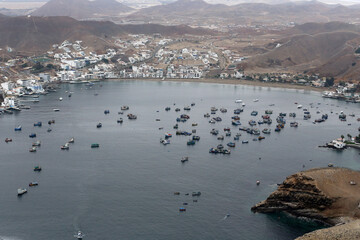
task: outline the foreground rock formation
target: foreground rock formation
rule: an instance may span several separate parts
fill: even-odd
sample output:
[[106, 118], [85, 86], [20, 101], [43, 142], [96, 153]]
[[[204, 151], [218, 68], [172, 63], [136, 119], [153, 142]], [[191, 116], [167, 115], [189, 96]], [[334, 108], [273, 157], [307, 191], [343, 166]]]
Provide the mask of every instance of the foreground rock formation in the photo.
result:
[[[360, 221], [354, 221], [360, 218], [360, 172], [342, 168], [319, 168], [298, 173], [288, 177], [267, 199], [255, 205], [251, 210], [255, 212], [265, 213], [286, 212], [299, 217], [305, 217], [324, 222], [332, 225], [345, 224], [331, 228], [317, 231], [304, 235], [300, 240], [307, 239], [360, 239], [360, 237], [354, 237], [360, 235]], [[345, 234], [349, 234], [349, 238], [346, 238]]]

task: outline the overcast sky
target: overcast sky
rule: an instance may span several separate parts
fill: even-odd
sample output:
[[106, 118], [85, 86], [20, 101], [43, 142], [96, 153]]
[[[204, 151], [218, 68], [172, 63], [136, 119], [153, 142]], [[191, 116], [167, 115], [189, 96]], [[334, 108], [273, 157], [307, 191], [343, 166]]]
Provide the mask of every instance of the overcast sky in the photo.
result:
[[[204, 0], [210, 3], [216, 3], [233, 4], [245, 2], [264, 2], [269, 3], [269, 4], [278, 2], [295, 1], [305, 1], [303, 0]], [[338, 4], [338, 3], [346, 5], [356, 4], [360, 4], [360, 0], [318, 0], [325, 3], [334, 4]], [[128, 3], [135, 2], [140, 2], [144, 3], [149, 2], [149, 3], [172, 2], [177, 1], [175, 0], [118, 0], [116, 1], [123, 2], [130, 2]], [[0, 2], [46, 2], [51, 0], [0, 0]], [[96, 1], [100, 1], [102, 0], [98, 0]]]

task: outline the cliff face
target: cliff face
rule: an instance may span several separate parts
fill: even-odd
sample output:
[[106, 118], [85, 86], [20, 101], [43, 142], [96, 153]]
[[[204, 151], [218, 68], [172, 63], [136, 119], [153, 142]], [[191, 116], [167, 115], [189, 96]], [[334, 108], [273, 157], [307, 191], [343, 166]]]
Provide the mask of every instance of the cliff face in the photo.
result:
[[323, 168], [321, 169], [313, 169], [295, 174], [289, 177], [265, 200], [253, 206], [251, 210], [255, 212], [268, 213], [284, 211], [296, 216], [305, 217], [325, 222], [334, 225], [338, 223], [344, 223], [352, 219], [360, 218], [360, 210], [358, 206], [360, 199], [360, 172], [342, 168]]

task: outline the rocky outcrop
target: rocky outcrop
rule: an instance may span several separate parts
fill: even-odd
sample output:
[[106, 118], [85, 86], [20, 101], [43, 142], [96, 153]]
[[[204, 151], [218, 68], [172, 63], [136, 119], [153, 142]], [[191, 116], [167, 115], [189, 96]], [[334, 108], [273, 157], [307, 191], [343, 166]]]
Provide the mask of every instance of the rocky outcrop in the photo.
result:
[[315, 179], [308, 176], [304, 173], [298, 173], [289, 177], [278, 187], [277, 191], [273, 192], [266, 200], [255, 205], [251, 210], [255, 212], [270, 213], [284, 211], [296, 216], [308, 217], [324, 221], [325, 219], [320, 213], [329, 206], [336, 200], [328, 196], [327, 196], [317, 187]]
[[[342, 168], [318, 168], [298, 173], [290, 176], [265, 200], [257, 204], [250, 209], [254, 212], [265, 213], [286, 212], [299, 217], [304, 217], [324, 222], [332, 225], [345, 224], [343, 225], [317, 231], [304, 235], [300, 240], [309, 239], [359, 239], [358, 237], [354, 238], [350, 236], [360, 236], [360, 172]], [[335, 238], [329, 238], [330, 235]]]

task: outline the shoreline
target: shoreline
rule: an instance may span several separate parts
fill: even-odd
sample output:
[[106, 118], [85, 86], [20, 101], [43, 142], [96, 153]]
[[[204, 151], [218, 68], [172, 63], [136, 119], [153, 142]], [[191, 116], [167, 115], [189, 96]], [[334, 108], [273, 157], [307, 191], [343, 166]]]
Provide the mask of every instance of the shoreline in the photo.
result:
[[263, 87], [280, 88], [287, 89], [302, 90], [309, 91], [322, 92], [330, 89], [324, 87], [318, 88], [310, 86], [290, 84], [291, 83], [276, 83], [270, 82], [250, 81], [246, 80], [226, 79], [212, 79], [208, 78], [200, 79], [180, 79], [176, 78], [172, 79], [167, 79], [163, 80], [158, 78], [121, 78], [117, 79], [106, 79], [102, 81], [142, 81], [165, 82], [175, 82], [198, 83], [211, 83], [218, 84], [239, 85], [259, 87]]

